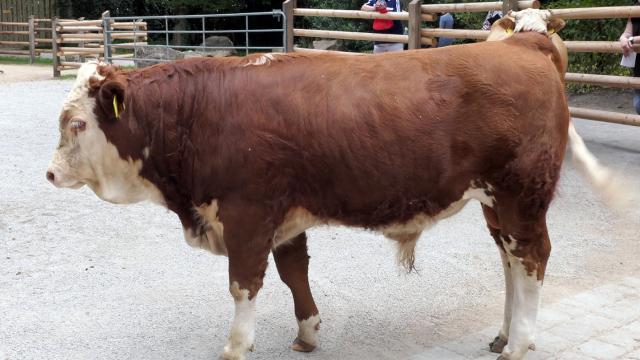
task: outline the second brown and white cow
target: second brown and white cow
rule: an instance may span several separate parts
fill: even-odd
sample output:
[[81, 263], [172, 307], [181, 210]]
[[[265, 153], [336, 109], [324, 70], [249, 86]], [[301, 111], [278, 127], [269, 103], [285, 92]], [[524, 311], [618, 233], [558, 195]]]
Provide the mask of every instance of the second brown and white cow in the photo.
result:
[[292, 290], [299, 329], [293, 349], [310, 352], [318, 345], [319, 314], [309, 288], [306, 229], [319, 224], [341, 224], [377, 230], [398, 243], [400, 262], [410, 269], [413, 265], [415, 244], [423, 230], [460, 210], [471, 198], [481, 202], [491, 235], [499, 248], [510, 285], [505, 308], [505, 321], [493, 348], [505, 359], [522, 359], [534, 341], [534, 329], [542, 282], [551, 247], [545, 217], [553, 196], [565, 152], [569, 118], [561, 73], [557, 72], [558, 54], [543, 26], [542, 31], [522, 32], [502, 41], [371, 56], [278, 54], [218, 59], [191, 59], [128, 72], [98, 63], [84, 64], [60, 114], [60, 142], [46, 176], [57, 187], [89, 186], [100, 198], [117, 204], [151, 200], [178, 214], [187, 243], [229, 257], [229, 287], [237, 309], [223, 354], [224, 359], [243, 359], [254, 343], [255, 305], [271, 251], [281, 278]]

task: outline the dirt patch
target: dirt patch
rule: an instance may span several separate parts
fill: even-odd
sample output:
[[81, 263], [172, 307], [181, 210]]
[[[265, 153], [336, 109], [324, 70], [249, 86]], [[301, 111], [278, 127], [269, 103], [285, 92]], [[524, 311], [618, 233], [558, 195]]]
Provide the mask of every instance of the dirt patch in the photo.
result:
[[[44, 65], [24, 65], [4, 64], [0, 64], [0, 84], [7, 83], [34, 81], [54, 79], [52, 66]], [[71, 72], [65, 71], [63, 75], [73, 74], [76, 72]]]
[[633, 90], [629, 89], [602, 89], [586, 94], [569, 94], [568, 99], [570, 106], [592, 109], [618, 112], [630, 114], [635, 114], [632, 101], [633, 101]]

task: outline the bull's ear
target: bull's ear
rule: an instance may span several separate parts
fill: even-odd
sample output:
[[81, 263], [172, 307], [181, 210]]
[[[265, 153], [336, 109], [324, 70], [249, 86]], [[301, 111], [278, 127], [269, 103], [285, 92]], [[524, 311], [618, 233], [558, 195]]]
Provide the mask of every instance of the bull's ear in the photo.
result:
[[565, 27], [565, 22], [562, 18], [551, 17], [547, 24], [547, 33], [550, 35], [557, 33]]
[[492, 26], [492, 28], [495, 27], [499, 27], [503, 29], [507, 34], [511, 34], [514, 30], [515, 26], [515, 19], [510, 16], [506, 16], [496, 21]]
[[117, 121], [120, 117], [125, 109], [125, 97], [126, 95], [125, 86], [121, 81], [113, 80], [107, 80], [100, 86], [97, 97], [97, 101], [106, 119], [113, 121]]

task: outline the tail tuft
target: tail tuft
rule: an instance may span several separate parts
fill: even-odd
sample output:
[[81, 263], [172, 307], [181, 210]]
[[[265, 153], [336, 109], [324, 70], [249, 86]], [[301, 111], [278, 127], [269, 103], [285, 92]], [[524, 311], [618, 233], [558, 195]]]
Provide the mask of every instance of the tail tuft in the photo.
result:
[[612, 207], [619, 210], [627, 209], [640, 200], [640, 195], [625, 177], [600, 164], [596, 157], [588, 150], [583, 140], [576, 131], [573, 123], [569, 123], [569, 137], [570, 145], [572, 150], [574, 163], [579, 169], [590, 181], [593, 185], [601, 194], [607, 204]]

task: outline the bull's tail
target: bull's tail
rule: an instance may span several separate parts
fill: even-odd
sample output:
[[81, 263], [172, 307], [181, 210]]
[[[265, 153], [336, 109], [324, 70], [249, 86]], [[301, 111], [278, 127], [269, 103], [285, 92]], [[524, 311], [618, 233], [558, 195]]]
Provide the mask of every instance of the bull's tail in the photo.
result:
[[640, 195], [632, 191], [633, 187], [629, 185], [625, 178], [606, 167], [600, 164], [598, 160], [587, 148], [582, 138], [576, 131], [572, 121], [569, 125], [569, 140], [573, 156], [573, 161], [576, 166], [590, 181], [593, 185], [601, 194], [609, 205], [615, 208], [625, 208], [640, 198]]

